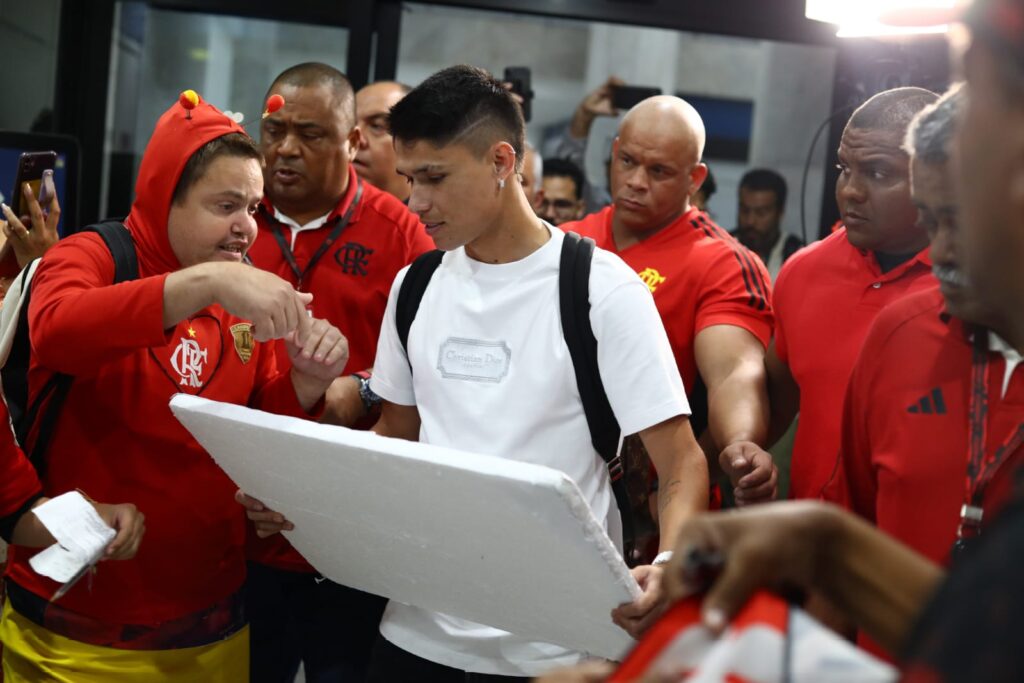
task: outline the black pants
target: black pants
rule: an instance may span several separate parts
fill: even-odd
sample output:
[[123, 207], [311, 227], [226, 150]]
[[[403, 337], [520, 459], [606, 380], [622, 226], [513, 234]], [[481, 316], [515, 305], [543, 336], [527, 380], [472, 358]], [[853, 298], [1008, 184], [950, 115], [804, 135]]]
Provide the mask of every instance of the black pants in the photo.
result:
[[396, 646], [382, 636], [379, 636], [374, 647], [369, 672], [366, 683], [529, 683], [530, 678], [465, 672], [435, 663], [412, 654]]
[[385, 599], [331, 582], [314, 574], [281, 570], [250, 562], [245, 589], [246, 607], [250, 625], [250, 645], [251, 681], [255, 683], [292, 683], [302, 661], [307, 683], [364, 683], [372, 649], [378, 636], [380, 620], [386, 603]]

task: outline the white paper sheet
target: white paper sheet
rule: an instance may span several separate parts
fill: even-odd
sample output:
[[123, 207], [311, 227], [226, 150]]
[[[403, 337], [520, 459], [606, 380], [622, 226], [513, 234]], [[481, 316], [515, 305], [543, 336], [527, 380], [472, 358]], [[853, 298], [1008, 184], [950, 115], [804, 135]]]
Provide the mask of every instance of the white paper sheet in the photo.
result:
[[416, 606], [461, 617], [603, 657], [618, 658], [633, 641], [609, 620], [610, 610], [640, 594], [638, 586], [574, 482], [561, 472], [540, 466], [403, 441], [275, 415], [180, 394], [170, 402], [173, 412], [241, 488], [283, 514], [296, 525], [286, 536], [316, 569], [331, 580]]
[[58, 542], [30, 558], [30, 565], [37, 573], [62, 583], [70, 581], [84, 568], [93, 564], [101, 558], [105, 548], [116, 536], [116, 531], [107, 525], [99, 516], [94, 507], [78, 491], [72, 491], [52, 499], [33, 509], [34, 513]]

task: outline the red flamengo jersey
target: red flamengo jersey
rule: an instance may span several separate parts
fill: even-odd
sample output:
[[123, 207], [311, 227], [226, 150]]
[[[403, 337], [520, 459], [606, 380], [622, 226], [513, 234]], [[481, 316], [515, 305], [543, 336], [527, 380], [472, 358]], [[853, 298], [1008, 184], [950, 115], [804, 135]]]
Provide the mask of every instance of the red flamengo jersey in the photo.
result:
[[694, 341], [698, 332], [710, 326], [724, 324], [737, 326], [749, 331], [766, 346], [771, 337], [773, 323], [769, 277], [761, 261], [696, 208], [692, 208], [672, 224], [649, 238], [620, 251], [616, 248], [612, 233], [614, 207], [610, 206], [579, 221], [563, 224], [561, 228], [594, 239], [598, 247], [615, 253], [634, 269], [651, 290], [688, 393], [695, 408], [695, 432], [699, 435], [706, 423], [706, 409], [698, 416], [697, 409], [703, 402], [698, 394], [699, 379], [694, 352]]
[[776, 318], [775, 345], [779, 358], [787, 364], [800, 389], [800, 416], [791, 465], [791, 498], [819, 498], [834, 470], [839, 447], [843, 400], [852, 369], [871, 324], [883, 307], [913, 292], [935, 285], [926, 249], [888, 273], [882, 273], [873, 254], [861, 251], [848, 242], [844, 228], [800, 251], [785, 263], [776, 282], [773, 301]]
[[[955, 537], [965, 493], [965, 476], [968, 453], [972, 352], [969, 334], [961, 322], [943, 313], [944, 303], [937, 287], [905, 297], [880, 313], [867, 336], [850, 379], [842, 427], [841, 468], [826, 490], [827, 497], [850, 506], [852, 510], [910, 547], [939, 563], [947, 563]], [[989, 353], [988, 386], [989, 404], [986, 451], [993, 453], [1024, 420], [1024, 373], [1015, 369], [1003, 397], [1003, 385], [1006, 363], [1001, 353]], [[1001, 467], [986, 491], [984, 521], [989, 523], [1012, 495], [1014, 470], [1024, 450], [1020, 449]]]
[[[349, 341], [350, 357], [343, 374], [349, 374], [371, 367], [375, 358], [378, 337], [392, 283], [396, 274], [422, 253], [435, 248], [418, 218], [393, 196], [357, 178], [355, 171], [350, 167], [348, 188], [323, 227], [298, 232], [292, 250], [299, 269], [306, 272], [312, 258], [350, 207], [355, 196], [358, 182], [362, 183], [362, 196], [344, 229], [300, 282], [288, 262], [274, 233], [278, 229], [291, 244], [292, 230], [275, 219], [273, 206], [265, 198], [257, 213], [259, 236], [249, 254], [255, 266], [274, 273], [300, 289], [314, 295], [311, 307], [314, 317], [325, 319], [340, 329]], [[311, 572], [315, 571], [281, 535], [259, 540], [251, 528], [247, 542], [249, 559], [282, 569]], [[279, 365], [288, 366], [284, 343], [279, 342]]]

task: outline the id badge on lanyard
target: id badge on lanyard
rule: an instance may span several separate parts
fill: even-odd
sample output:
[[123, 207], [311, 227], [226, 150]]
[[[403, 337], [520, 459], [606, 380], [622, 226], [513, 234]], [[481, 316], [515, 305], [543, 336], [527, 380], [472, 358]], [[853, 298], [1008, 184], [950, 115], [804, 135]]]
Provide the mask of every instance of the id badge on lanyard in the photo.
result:
[[966, 471], [964, 500], [961, 510], [956, 540], [952, 550], [953, 557], [960, 553], [981, 533], [984, 519], [983, 501], [987, 487], [998, 470], [1024, 442], [1024, 423], [1017, 426], [1000, 446], [990, 454], [986, 454], [988, 406], [989, 333], [986, 329], [978, 328], [974, 335], [972, 351], [972, 373], [969, 415], [969, 446]]
[[289, 267], [296, 278], [295, 288], [301, 292], [304, 278], [311, 272], [322, 257], [333, 244], [348, 225], [356, 208], [360, 202], [363, 192], [362, 179], [357, 179], [357, 186], [355, 195], [344, 215], [340, 217], [327, 237], [323, 241], [312, 257], [304, 270], [300, 268], [289, 243], [279, 224], [273, 224], [273, 234]]

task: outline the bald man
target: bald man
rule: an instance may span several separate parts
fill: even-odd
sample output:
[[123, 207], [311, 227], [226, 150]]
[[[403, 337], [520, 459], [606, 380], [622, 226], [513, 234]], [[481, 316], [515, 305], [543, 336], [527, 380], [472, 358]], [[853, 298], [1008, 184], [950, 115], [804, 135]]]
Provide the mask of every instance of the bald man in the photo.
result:
[[361, 135], [353, 166], [360, 177], [403, 202], [407, 201], [410, 192], [408, 182], [395, 171], [396, 163], [392, 137], [387, 124], [388, 111], [409, 92], [410, 87], [393, 81], [380, 81], [363, 87], [355, 95], [357, 122]]
[[611, 172], [612, 205], [577, 222], [565, 223], [561, 227], [594, 239], [599, 246], [617, 254], [638, 273], [653, 295], [694, 409], [692, 422], [715, 472], [722, 466], [739, 504], [770, 500], [775, 496], [776, 473], [769, 455], [761, 449], [767, 439], [769, 411], [763, 359], [773, 326], [768, 275], [760, 261], [690, 203], [708, 172], [701, 161], [705, 137], [704, 125], [698, 113], [683, 99], [662, 95], [641, 102], [625, 116], [613, 145]]
[[918, 88], [898, 88], [875, 95], [854, 112], [843, 134], [838, 153], [840, 171], [835, 194], [844, 225], [830, 236], [798, 253], [784, 264], [775, 286], [776, 335], [767, 357], [771, 391], [773, 435], [783, 433], [799, 410], [800, 416], [791, 463], [791, 495], [795, 498], [820, 498], [837, 465], [844, 396], [854, 364], [872, 322], [883, 307], [913, 292], [933, 286], [926, 228], [917, 225], [917, 211], [911, 197], [908, 156], [902, 144], [912, 117], [938, 98], [934, 93]]

